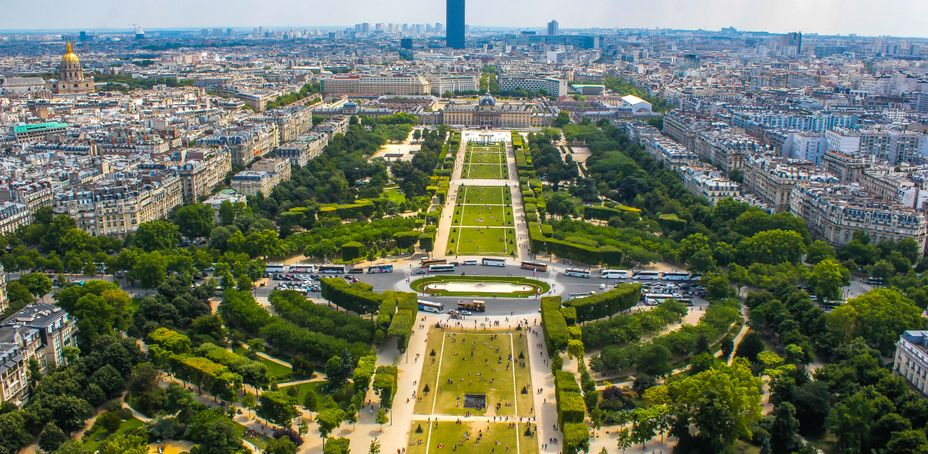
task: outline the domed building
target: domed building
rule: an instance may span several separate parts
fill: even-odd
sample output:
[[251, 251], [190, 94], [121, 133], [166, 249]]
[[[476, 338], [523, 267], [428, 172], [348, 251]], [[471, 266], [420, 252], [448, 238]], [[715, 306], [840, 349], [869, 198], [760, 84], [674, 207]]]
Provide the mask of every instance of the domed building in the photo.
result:
[[52, 91], [57, 94], [80, 94], [89, 93], [94, 91], [94, 83], [93, 78], [87, 78], [85, 79], [78, 56], [74, 53], [72, 43], [69, 41], [66, 46], [66, 52], [61, 58], [60, 73], [59, 71], [60, 79], [52, 82]]
[[440, 112], [436, 122], [456, 126], [511, 128], [525, 128], [546, 126], [552, 124], [554, 115], [548, 110], [533, 101], [519, 101], [502, 103], [498, 104], [496, 99], [489, 94], [485, 94], [476, 104], [459, 104], [451, 103]]

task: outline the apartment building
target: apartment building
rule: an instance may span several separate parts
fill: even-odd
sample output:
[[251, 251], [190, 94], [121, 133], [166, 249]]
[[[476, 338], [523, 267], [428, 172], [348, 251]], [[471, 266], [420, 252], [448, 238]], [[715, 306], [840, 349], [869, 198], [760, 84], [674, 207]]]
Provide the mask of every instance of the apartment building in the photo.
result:
[[247, 200], [246, 196], [231, 189], [224, 189], [206, 199], [203, 203], [211, 207], [214, 214], [214, 219], [217, 224], [220, 222], [220, 210], [223, 203], [228, 202], [233, 205], [242, 204], [247, 204]]
[[473, 93], [479, 91], [479, 74], [448, 74], [446, 75], [439, 74], [429, 76], [429, 80], [431, 87], [431, 94], [437, 96], [442, 96], [448, 93]]
[[861, 187], [878, 200], [897, 203], [908, 208], [916, 208], [916, 204], [919, 194], [919, 189], [916, 184], [908, 178], [906, 174], [895, 172], [893, 168], [886, 166], [875, 166], [863, 171], [858, 180]]
[[258, 157], [270, 152], [279, 145], [279, 134], [275, 123], [263, 123], [243, 127], [233, 130], [217, 133], [198, 140], [198, 144], [214, 147], [227, 147], [232, 154], [232, 165], [243, 167], [248, 165]]
[[675, 141], [661, 136], [654, 136], [644, 142], [646, 151], [657, 160], [672, 169], [677, 169], [686, 164], [691, 162], [697, 160], [696, 154], [688, 150], [682, 145]]
[[685, 165], [679, 168], [678, 172], [681, 176], [684, 186], [689, 191], [696, 196], [705, 198], [713, 206], [725, 198], [734, 198], [740, 195], [740, 187], [738, 183], [729, 179], [712, 166], [701, 163], [695, 162], [690, 165]]
[[303, 106], [294, 106], [271, 110], [265, 113], [266, 120], [277, 125], [278, 139], [278, 144], [283, 144], [291, 141], [311, 130], [313, 125], [312, 120], [313, 110]]
[[4, 235], [14, 233], [22, 227], [29, 225], [32, 221], [32, 213], [25, 204], [13, 202], [4, 201], [0, 203], [0, 234]]
[[183, 191], [181, 181], [178, 177], [170, 173], [159, 173], [152, 171], [140, 177], [136, 176], [114, 180], [105, 181], [87, 188], [71, 190], [56, 195], [53, 204], [53, 211], [58, 214], [66, 214], [74, 218], [78, 227], [93, 235], [104, 235], [118, 237], [124, 237], [138, 229], [139, 224], [165, 218], [175, 208], [183, 203]]
[[[29, 378], [29, 363], [34, 360], [38, 363], [40, 370], [44, 372], [67, 364], [65, 349], [71, 346], [77, 346], [76, 334], [77, 328], [75, 320], [65, 311], [56, 305], [36, 303], [22, 309], [0, 322], [0, 402], [22, 403], [27, 397]], [[5, 280], [0, 272], [0, 278], [5, 288]]]
[[825, 172], [837, 176], [840, 183], [850, 183], [859, 181], [860, 177], [866, 169], [870, 167], [870, 162], [864, 157], [854, 154], [850, 154], [842, 152], [835, 148], [825, 153], [822, 159], [822, 167]]
[[295, 140], [281, 145], [275, 149], [273, 154], [277, 157], [288, 159], [292, 166], [304, 166], [312, 159], [321, 154], [328, 142], [328, 135], [315, 132], [310, 132], [299, 137]]
[[901, 335], [896, 345], [893, 364], [893, 372], [901, 376], [913, 387], [924, 395], [928, 396], [928, 331], [920, 330], [906, 330]]
[[924, 252], [928, 233], [928, 224], [923, 214], [899, 204], [877, 200], [857, 185], [840, 185], [811, 182], [795, 186], [790, 196], [790, 210], [792, 214], [801, 218], [805, 221], [811, 234], [815, 237], [836, 246], [842, 246], [850, 242], [855, 231], [865, 231], [875, 244], [886, 239], [896, 241], [906, 238], [912, 238], [918, 243], [920, 252]]
[[207, 197], [218, 187], [224, 183], [226, 175], [232, 170], [232, 160], [231, 153], [224, 149], [193, 149], [186, 152], [185, 162], [176, 169], [182, 185], [183, 203], [188, 204], [195, 203]]
[[889, 128], [871, 128], [858, 131], [845, 128], [840, 128], [826, 133], [829, 149], [853, 156], [860, 156], [886, 162], [892, 165], [907, 162], [913, 162], [928, 155], [928, 135], [915, 132]]
[[824, 173], [819, 172], [811, 162], [792, 160], [769, 154], [747, 156], [744, 161], [742, 186], [745, 192], [753, 194], [762, 202], [776, 211], [786, 211], [790, 209], [789, 199], [793, 188], [798, 184], [811, 181], [817, 181], [837, 183], [837, 178]]
[[732, 133], [726, 130], [712, 130], [699, 133], [694, 141], [695, 151], [700, 159], [711, 163], [729, 175], [734, 170], [742, 170], [744, 159], [748, 155], [764, 152], [764, 147], [755, 140], [745, 135]]
[[322, 79], [321, 84], [322, 91], [325, 96], [338, 96], [373, 97], [388, 95], [427, 95], [432, 93], [431, 83], [424, 77], [416, 75], [363, 75], [353, 74], [351, 75], [338, 75]]
[[54, 194], [54, 189], [51, 182], [47, 179], [27, 181], [20, 182], [16, 180], [4, 188], [0, 188], [0, 201], [4, 201], [15, 202], [26, 206], [33, 215], [39, 208], [51, 206], [52, 199]]
[[260, 160], [252, 165], [251, 169], [242, 171], [233, 176], [230, 183], [231, 188], [240, 194], [247, 196], [255, 196], [260, 193], [266, 196], [270, 195], [273, 188], [281, 183], [290, 179], [291, 175], [291, 165], [290, 160], [281, 158], [279, 159], [270, 158]]

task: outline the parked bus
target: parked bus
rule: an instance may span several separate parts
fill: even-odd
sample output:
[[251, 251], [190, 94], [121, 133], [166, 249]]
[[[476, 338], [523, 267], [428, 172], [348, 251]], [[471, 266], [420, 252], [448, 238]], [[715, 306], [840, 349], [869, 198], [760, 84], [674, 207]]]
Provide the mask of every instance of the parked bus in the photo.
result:
[[320, 265], [319, 268], [319, 274], [345, 274], [347, 271], [347, 267], [344, 265]]
[[661, 280], [661, 272], [653, 271], [636, 271], [633, 275], [633, 279], [640, 280]]
[[481, 262], [482, 266], [502, 267], [506, 267], [506, 263], [505, 259], [491, 258], [483, 258]]
[[367, 274], [387, 273], [391, 273], [395, 270], [393, 265], [376, 265], [367, 267]]
[[643, 293], [641, 299], [645, 304], [652, 305], [656, 305], [670, 299], [676, 299], [678, 300], [682, 297], [671, 294], [663, 293]]
[[564, 272], [565, 276], [583, 278], [590, 278], [590, 271], [588, 270], [572, 269], [568, 269]]
[[688, 281], [691, 277], [690, 273], [686, 272], [666, 272], [662, 274], [664, 280], [673, 281]]
[[281, 264], [267, 264], [265, 268], [264, 274], [266, 278], [274, 274], [284, 273], [287, 269], [285, 265]]
[[448, 263], [446, 259], [436, 259], [422, 258], [421, 261], [421, 267], [425, 268], [431, 265], [444, 264]]
[[478, 261], [474, 259], [467, 259], [469, 260], [464, 260], [461, 264], [465, 266], [474, 266], [478, 264]]
[[613, 270], [607, 269], [601, 271], [600, 277], [603, 279], [628, 279], [628, 271], [624, 270]]
[[570, 293], [568, 296], [568, 300], [572, 300], [574, 299], [587, 297], [595, 294], [595, 291], [588, 291], [590, 292], [574, 293]]
[[291, 265], [289, 268], [289, 272], [295, 274], [309, 274], [315, 272], [315, 266], [310, 264], [300, 264], [298, 265]]
[[454, 272], [456, 268], [456, 266], [452, 264], [442, 264], [438, 265], [430, 265], [427, 270], [431, 273]]
[[423, 312], [440, 313], [444, 313], [444, 305], [441, 303], [431, 302], [423, 300], [418, 300], [418, 309]]
[[543, 263], [525, 261], [521, 263], [521, 268], [524, 269], [531, 270], [539, 272], [546, 272], [548, 265]]
[[462, 300], [458, 302], [458, 309], [462, 309], [471, 311], [476, 312], [485, 312], [486, 308], [485, 301], [477, 300]]

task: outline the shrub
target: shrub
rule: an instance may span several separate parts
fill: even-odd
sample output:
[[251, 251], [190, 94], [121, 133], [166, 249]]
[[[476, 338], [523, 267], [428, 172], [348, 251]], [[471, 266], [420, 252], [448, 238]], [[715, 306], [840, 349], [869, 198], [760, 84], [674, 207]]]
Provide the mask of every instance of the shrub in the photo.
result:
[[543, 331], [548, 348], [552, 355], [565, 349], [569, 338], [567, 330], [567, 324], [561, 309], [561, 297], [543, 297], [541, 300], [541, 311], [543, 327]]
[[581, 322], [589, 321], [607, 317], [635, 306], [640, 298], [640, 284], [621, 284], [612, 290], [606, 292], [572, 300], [565, 303], [565, 305], [576, 309], [577, 315], [577, 319]]

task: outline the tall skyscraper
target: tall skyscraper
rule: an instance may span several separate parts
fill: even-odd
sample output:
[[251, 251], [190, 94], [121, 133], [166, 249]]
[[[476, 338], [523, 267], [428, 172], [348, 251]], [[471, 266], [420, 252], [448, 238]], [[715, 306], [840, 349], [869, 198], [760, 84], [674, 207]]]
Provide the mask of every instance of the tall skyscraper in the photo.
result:
[[558, 21], [555, 20], [551, 20], [547, 25], [547, 35], [552, 36], [558, 35], [559, 33], [559, 25]]
[[446, 7], [446, 26], [447, 30], [446, 37], [446, 44], [448, 48], [459, 49], [465, 48], [465, 0], [447, 0]]

